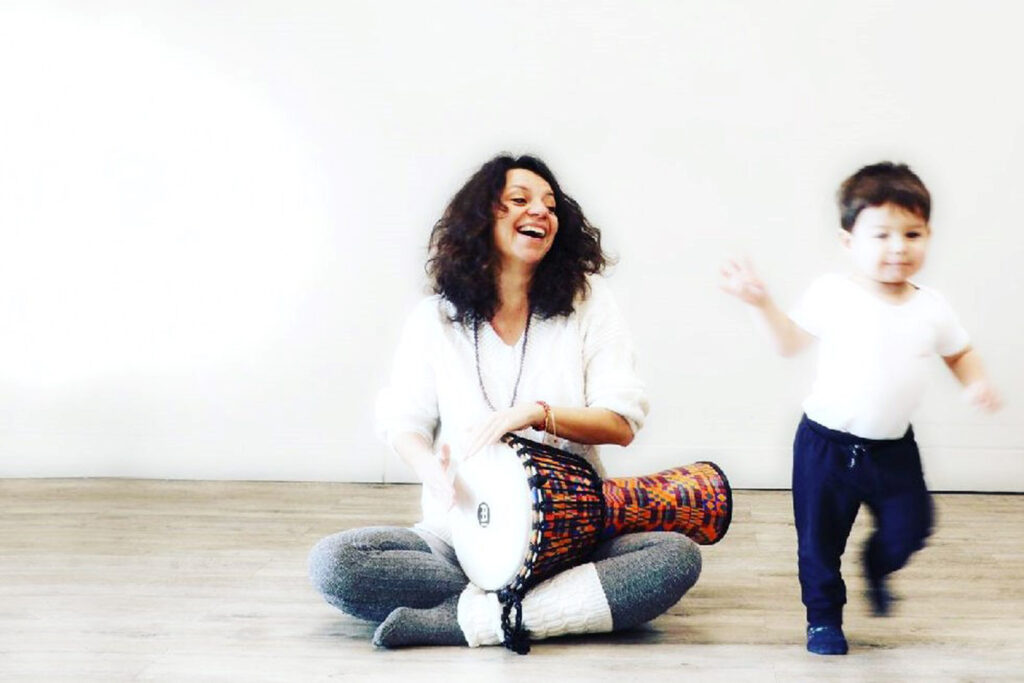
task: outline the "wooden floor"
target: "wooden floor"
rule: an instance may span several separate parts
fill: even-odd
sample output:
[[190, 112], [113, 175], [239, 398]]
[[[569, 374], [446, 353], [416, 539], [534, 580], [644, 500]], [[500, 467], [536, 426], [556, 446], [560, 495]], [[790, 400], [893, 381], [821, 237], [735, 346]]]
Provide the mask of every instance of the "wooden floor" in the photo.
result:
[[704, 571], [696, 587], [668, 613], [640, 629], [620, 634], [559, 639], [537, 644], [526, 658], [498, 648], [419, 648], [395, 651], [375, 650], [369, 641], [373, 626], [338, 613], [315, 596], [305, 577], [306, 550], [322, 535], [365, 524], [407, 524], [416, 518], [418, 487], [339, 484], [181, 482], [123, 480], [0, 480], [0, 680], [204, 681], [308, 681], [331, 680], [481, 681], [822, 680], [1024, 680], [1024, 496], [947, 494], [936, 496], [940, 524], [929, 546], [895, 577], [894, 590], [902, 597], [892, 618], [868, 617], [856, 560], [869, 525], [866, 513], [857, 523], [847, 560], [851, 600], [845, 621], [852, 652], [846, 657], [816, 657], [803, 650], [803, 616], [795, 574], [795, 543], [788, 492], [736, 491], [733, 528], [719, 545], [704, 549]]

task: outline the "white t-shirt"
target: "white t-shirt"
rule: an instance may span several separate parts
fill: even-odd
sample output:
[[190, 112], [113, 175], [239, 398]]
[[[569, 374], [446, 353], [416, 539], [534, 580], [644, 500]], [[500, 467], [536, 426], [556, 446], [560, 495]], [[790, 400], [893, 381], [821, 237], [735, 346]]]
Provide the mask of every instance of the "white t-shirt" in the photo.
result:
[[[509, 406], [523, 357], [516, 405], [542, 400], [554, 406], [595, 406], [610, 409], [625, 418], [635, 433], [641, 428], [649, 408], [645, 386], [636, 373], [634, 349], [619, 310], [604, 281], [590, 277], [591, 292], [585, 300], [576, 302], [574, 314], [544, 320], [534, 315], [529, 328], [526, 352], [522, 357], [522, 336], [513, 347], [505, 344], [487, 322], [478, 329], [481, 379], [492, 404], [499, 409]], [[407, 432], [419, 434], [435, 445], [435, 451], [448, 442], [455, 457], [467, 431], [491, 412], [482, 395], [476, 367], [472, 327], [450, 322], [451, 304], [437, 295], [422, 300], [408, 319], [397, 350], [389, 385], [379, 394], [377, 405], [377, 432], [391, 446], [396, 435]], [[422, 501], [424, 519], [417, 525], [452, 543], [446, 512], [424, 486]], [[581, 454], [603, 474], [597, 448], [571, 443], [531, 429], [523, 429], [521, 435]]]
[[821, 277], [813, 283], [790, 315], [794, 322], [819, 340], [818, 372], [811, 392], [802, 405], [810, 419], [832, 429], [871, 439], [890, 439], [903, 437], [909, 427], [911, 415], [922, 399], [927, 383], [929, 360], [936, 355], [951, 356], [965, 349], [970, 339], [946, 300], [935, 290], [919, 286], [909, 299], [898, 304], [887, 302], [864, 289], [845, 275], [829, 274]]

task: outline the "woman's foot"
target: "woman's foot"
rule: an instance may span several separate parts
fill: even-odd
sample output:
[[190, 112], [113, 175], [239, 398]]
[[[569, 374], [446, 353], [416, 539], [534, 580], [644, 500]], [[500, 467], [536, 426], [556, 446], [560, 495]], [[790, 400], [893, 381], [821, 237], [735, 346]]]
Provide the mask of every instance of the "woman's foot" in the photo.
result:
[[422, 645], [467, 645], [466, 640], [458, 623], [457, 612], [458, 594], [435, 607], [426, 609], [398, 607], [377, 627], [373, 637], [373, 644], [378, 647], [389, 648]]

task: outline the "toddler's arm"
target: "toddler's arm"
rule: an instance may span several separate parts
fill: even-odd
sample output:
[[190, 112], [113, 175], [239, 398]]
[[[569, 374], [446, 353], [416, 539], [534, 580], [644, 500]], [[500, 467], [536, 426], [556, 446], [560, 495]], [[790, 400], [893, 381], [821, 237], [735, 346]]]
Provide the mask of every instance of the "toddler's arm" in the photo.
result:
[[780, 355], [789, 356], [794, 355], [803, 349], [812, 341], [813, 337], [799, 326], [775, 304], [768, 294], [764, 284], [748, 260], [728, 259], [721, 268], [721, 289], [747, 303], [755, 314], [755, 320], [765, 336], [773, 343], [775, 349]]
[[982, 364], [979, 354], [969, 347], [964, 350], [951, 356], [944, 357], [945, 362], [959, 382], [964, 386], [967, 399], [974, 405], [988, 412], [993, 412], [999, 409], [1002, 404], [1000, 396], [990, 382]]

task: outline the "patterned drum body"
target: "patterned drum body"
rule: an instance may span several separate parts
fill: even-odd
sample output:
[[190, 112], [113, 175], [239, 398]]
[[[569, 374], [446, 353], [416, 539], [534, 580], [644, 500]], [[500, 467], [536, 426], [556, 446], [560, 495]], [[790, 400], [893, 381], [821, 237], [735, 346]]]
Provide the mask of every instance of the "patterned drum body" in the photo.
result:
[[604, 530], [601, 535], [602, 540], [626, 533], [649, 531], [673, 531], [683, 533], [697, 543], [704, 545], [716, 543], [724, 536], [730, 524], [732, 507], [731, 490], [723, 472], [713, 463], [699, 462], [691, 465], [678, 467], [642, 477], [606, 479], [603, 483], [603, 495], [606, 506]]
[[604, 506], [600, 479], [591, 465], [582, 458], [553, 448], [541, 450], [534, 448], [520, 454], [524, 468], [530, 473], [529, 480], [533, 493], [534, 527], [530, 545], [532, 558], [527, 558], [520, 576], [523, 586], [531, 585], [579, 563], [593, 550], [602, 531]]

